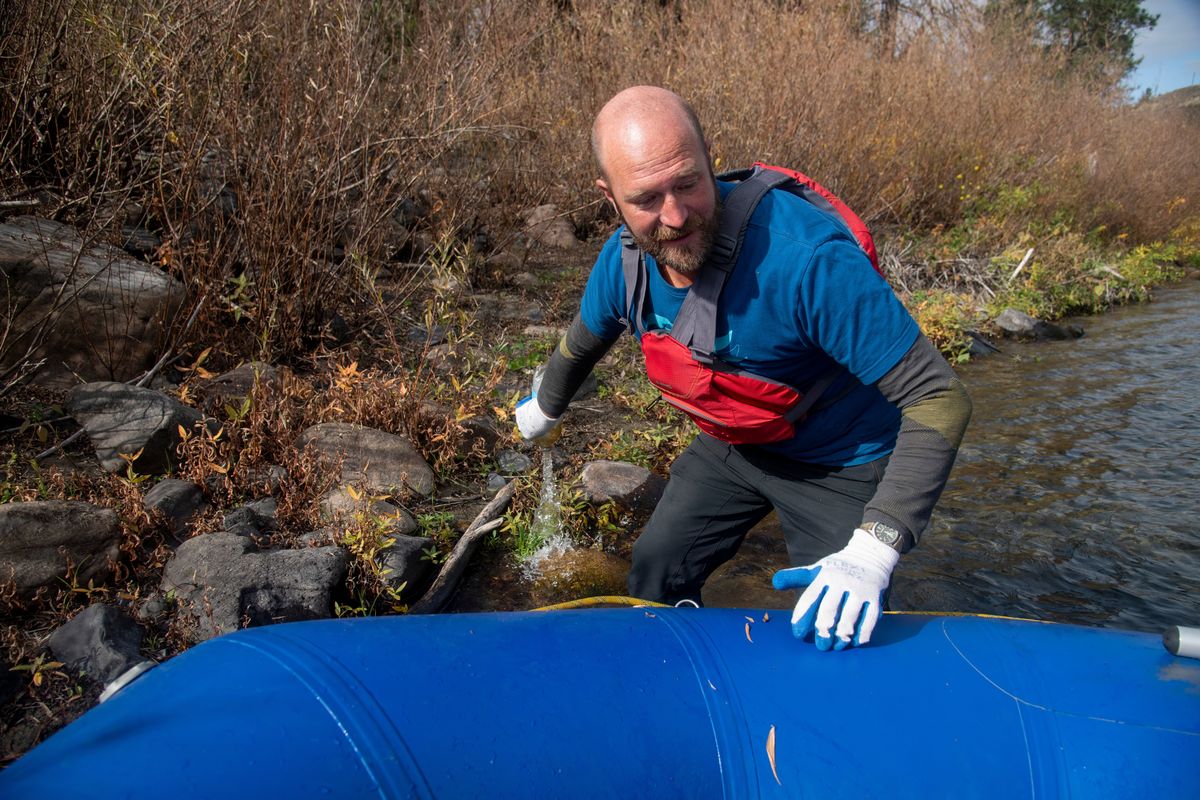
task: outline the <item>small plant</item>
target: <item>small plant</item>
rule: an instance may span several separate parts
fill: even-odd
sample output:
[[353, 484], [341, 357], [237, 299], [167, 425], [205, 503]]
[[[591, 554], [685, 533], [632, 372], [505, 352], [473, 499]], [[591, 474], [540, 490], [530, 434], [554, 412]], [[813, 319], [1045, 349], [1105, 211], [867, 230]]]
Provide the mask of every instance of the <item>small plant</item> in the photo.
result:
[[13, 666], [10, 671], [30, 673], [31, 686], [41, 687], [48, 677], [56, 677], [67, 678], [66, 673], [62, 672], [63, 662], [47, 660], [47, 654], [40, 654], [30, 663]]

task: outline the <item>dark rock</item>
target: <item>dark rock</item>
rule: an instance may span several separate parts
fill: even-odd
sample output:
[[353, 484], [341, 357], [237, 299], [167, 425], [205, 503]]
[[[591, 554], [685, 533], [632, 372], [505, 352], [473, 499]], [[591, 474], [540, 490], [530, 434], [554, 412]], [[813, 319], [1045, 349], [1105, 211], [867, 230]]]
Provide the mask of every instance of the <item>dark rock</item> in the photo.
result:
[[167, 340], [168, 328], [181, 306], [186, 292], [180, 281], [116, 248], [85, 239], [73, 228], [51, 220], [25, 216], [0, 223], [0, 269], [6, 285], [8, 308], [16, 310], [6, 337], [6, 355], [0, 359], [0, 373], [14, 364], [11, 359], [23, 355], [27, 346], [35, 345], [29, 361], [46, 360], [32, 380], [43, 385], [65, 388], [82, 380], [131, 380], [150, 367], [160, 355]]
[[234, 404], [251, 395], [257, 384], [278, 385], [280, 378], [278, 371], [272, 366], [263, 362], [247, 362], [202, 384], [199, 389], [199, 394], [205, 403], [225, 403]]
[[0, 707], [4, 707], [15, 701], [26, 688], [26, 682], [18, 671], [13, 671], [10, 665], [5, 660], [0, 660]]
[[225, 532], [194, 537], [183, 543], [164, 569], [162, 587], [164, 592], [174, 592], [186, 635], [197, 642], [244, 627], [298, 620], [324, 618], [332, 615], [334, 593], [346, 578], [349, 554], [338, 546], [262, 552], [256, 552], [250, 539]]
[[650, 511], [657, 505], [666, 487], [666, 480], [644, 468], [629, 463], [603, 460], [588, 463], [580, 474], [585, 496], [593, 503], [599, 504], [611, 500], [626, 508], [637, 511]]
[[148, 622], [156, 619], [169, 610], [170, 605], [163, 596], [156, 594], [147, 598], [138, 605], [135, 612], [135, 616], [138, 621]]
[[146, 493], [143, 500], [144, 506], [148, 511], [158, 511], [168, 519], [172, 532], [178, 537], [185, 535], [192, 519], [206, 511], [209, 507], [203, 488], [192, 482], [180, 479], [168, 478], [159, 482]]
[[124, 225], [121, 232], [122, 242], [122, 249], [134, 256], [145, 256], [153, 253], [162, 245], [162, 240], [159, 235], [143, 228], [131, 225]]
[[503, 450], [498, 457], [498, 465], [502, 473], [508, 475], [515, 475], [527, 473], [533, 466], [532, 459], [526, 455], [513, 450]]
[[[80, 501], [29, 501], [0, 504], [0, 580], [14, 580], [19, 595], [28, 596], [42, 586], [61, 586], [64, 579], [86, 586], [89, 581], [103, 582], [112, 575], [112, 563], [118, 559], [121, 532], [116, 512]], [[68, 563], [75, 569], [75, 575], [68, 574]]]
[[993, 321], [996, 326], [1006, 337], [1029, 340], [1066, 340], [1083, 336], [1083, 329], [1077, 326], [1064, 327], [1056, 324], [1033, 318], [1023, 312], [1008, 307]]
[[339, 483], [359, 485], [375, 494], [400, 494], [410, 491], [425, 496], [432, 494], [434, 486], [434, 472], [407, 439], [386, 432], [345, 423], [332, 422], [316, 425], [302, 433], [296, 444], [301, 449], [311, 447], [320, 461], [330, 468], [341, 464]]
[[977, 331], [967, 331], [971, 339], [968, 352], [970, 356], [974, 358], [987, 356], [1000, 352], [1000, 349], [990, 342], [987, 338]]
[[500, 441], [501, 436], [489, 418], [479, 416], [463, 419], [459, 423], [464, 432], [463, 450], [468, 452], [477, 448], [481, 450], [486, 454], [492, 453]]
[[268, 465], [270, 466], [251, 468], [245, 472], [245, 481], [246, 485], [261, 492], [273, 494], [278, 492], [289, 476], [288, 470], [284, 467], [279, 465]]
[[500, 490], [508, 483], [509, 479], [495, 472], [490, 472], [487, 478], [487, 487], [488, 491], [494, 493]]
[[133, 462], [134, 471], [143, 474], [158, 474], [169, 471], [175, 462], [175, 450], [180, 440], [179, 427], [190, 430], [203, 418], [199, 412], [161, 393], [116, 382], [98, 382], [80, 385], [71, 390], [66, 403], [68, 412], [82, 425], [96, 449], [101, 466], [109, 472], [120, 473], [126, 469], [126, 461], [119, 456], [139, 454]]
[[433, 545], [433, 540], [425, 537], [397, 535], [392, 537], [393, 543], [379, 551], [376, 556], [376, 562], [385, 572], [383, 580], [391, 589], [402, 590], [406, 597], [420, 598], [435, 575], [434, 565], [423, 553]]
[[223, 528], [226, 532], [241, 535], [254, 535], [276, 531], [277, 523], [276, 517], [277, 501], [273, 498], [268, 497], [254, 501], [236, 508], [225, 514], [223, 521]]
[[136, 664], [145, 660], [139, 652], [144, 632], [135, 622], [114, 606], [98, 603], [90, 606], [57, 629], [50, 637], [49, 646], [56, 659], [73, 669], [79, 670], [101, 683], [108, 683]]

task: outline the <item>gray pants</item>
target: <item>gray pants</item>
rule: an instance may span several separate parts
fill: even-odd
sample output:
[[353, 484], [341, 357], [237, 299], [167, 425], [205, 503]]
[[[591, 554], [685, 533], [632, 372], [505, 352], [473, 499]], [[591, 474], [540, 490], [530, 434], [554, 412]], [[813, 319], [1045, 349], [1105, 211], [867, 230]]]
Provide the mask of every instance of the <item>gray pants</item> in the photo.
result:
[[772, 510], [776, 510], [785, 532], [789, 559], [794, 566], [807, 565], [844, 547], [862, 518], [863, 509], [881, 479], [888, 458], [850, 467], [830, 467], [794, 461], [754, 446], [732, 446], [701, 433], [675, 462], [663, 497], [634, 546], [628, 584], [631, 597], [673, 604], [686, 598], [699, 603], [701, 587], [714, 570], [734, 556], [748, 531]]

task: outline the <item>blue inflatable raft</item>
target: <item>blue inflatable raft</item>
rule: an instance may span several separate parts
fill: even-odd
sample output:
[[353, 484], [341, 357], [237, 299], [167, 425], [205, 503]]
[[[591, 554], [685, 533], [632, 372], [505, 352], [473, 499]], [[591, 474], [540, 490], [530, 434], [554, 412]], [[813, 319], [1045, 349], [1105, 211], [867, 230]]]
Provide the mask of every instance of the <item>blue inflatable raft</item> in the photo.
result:
[[769, 615], [761, 610], [629, 608], [601, 610], [398, 617], [296, 623], [247, 630], [203, 644], [149, 671], [0, 773], [0, 798], [52, 798], [548, 798], [1195, 797], [1200, 787], [1200, 662], [1168, 654], [1156, 636], [1055, 624], [965, 616], [887, 615], [869, 646], [826, 654], [792, 637], [785, 611]]

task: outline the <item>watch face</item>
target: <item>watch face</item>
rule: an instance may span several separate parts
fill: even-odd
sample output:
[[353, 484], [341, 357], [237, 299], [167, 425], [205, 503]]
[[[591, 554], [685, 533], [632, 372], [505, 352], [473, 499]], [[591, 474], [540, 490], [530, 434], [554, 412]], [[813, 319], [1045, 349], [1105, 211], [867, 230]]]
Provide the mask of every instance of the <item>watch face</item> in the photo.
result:
[[876, 522], [873, 526], [872, 532], [875, 537], [882, 542], [890, 546], [894, 546], [899, 541], [900, 537], [899, 531], [892, 527], [883, 523]]

